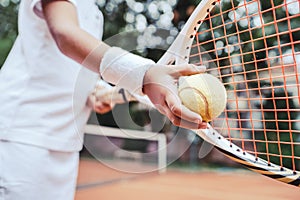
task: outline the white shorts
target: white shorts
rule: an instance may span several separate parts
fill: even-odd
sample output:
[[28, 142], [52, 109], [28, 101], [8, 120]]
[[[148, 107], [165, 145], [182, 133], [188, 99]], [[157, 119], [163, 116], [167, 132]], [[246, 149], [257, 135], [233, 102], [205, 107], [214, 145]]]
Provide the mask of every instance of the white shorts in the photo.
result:
[[72, 200], [74, 199], [76, 184], [78, 170], [79, 156], [79, 152], [74, 152], [70, 153], [66, 152], [57, 152], [29, 145], [5, 141], [0, 141], [0, 200], [34, 200], [38, 199], [49, 200]]

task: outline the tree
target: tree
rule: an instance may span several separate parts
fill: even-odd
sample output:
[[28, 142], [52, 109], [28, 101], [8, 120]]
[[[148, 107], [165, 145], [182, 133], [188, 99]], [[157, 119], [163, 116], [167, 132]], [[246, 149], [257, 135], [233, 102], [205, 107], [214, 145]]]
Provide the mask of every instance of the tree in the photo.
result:
[[1, 1], [0, 6], [0, 58], [0, 69], [4, 62], [9, 52], [16, 37], [17, 33], [17, 20], [18, 0], [11, 1], [7, 0], [3, 0], [5, 1]]

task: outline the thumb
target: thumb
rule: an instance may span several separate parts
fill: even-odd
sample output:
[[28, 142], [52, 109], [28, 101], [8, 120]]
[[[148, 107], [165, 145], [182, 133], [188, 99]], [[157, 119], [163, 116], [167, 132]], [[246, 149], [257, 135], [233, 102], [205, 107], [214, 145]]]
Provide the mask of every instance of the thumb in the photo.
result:
[[196, 74], [203, 73], [206, 71], [206, 66], [201, 65], [197, 66], [199, 65], [189, 64], [182, 64], [180, 65], [176, 65], [172, 66], [172, 68], [177, 75], [180, 76], [187, 76]]

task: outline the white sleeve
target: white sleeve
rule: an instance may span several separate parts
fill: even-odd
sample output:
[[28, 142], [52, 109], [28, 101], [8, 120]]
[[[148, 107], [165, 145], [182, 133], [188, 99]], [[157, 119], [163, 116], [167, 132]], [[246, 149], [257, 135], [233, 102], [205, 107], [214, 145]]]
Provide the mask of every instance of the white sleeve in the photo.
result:
[[[41, 1], [43, 0], [32, 0], [31, 4], [30, 8], [31, 6], [31, 9], [38, 17], [43, 18], [44, 18], [42, 9], [42, 5]], [[72, 3], [73, 3], [73, 4], [76, 8], [77, 6], [76, 0], [67, 0]]]
[[104, 80], [122, 88], [124, 88], [133, 94], [144, 95], [142, 91], [143, 85], [144, 76], [149, 67], [154, 66], [155, 62], [149, 59], [144, 58], [140, 56], [136, 55], [117, 47], [112, 47], [105, 53], [101, 62], [100, 67], [100, 73]]

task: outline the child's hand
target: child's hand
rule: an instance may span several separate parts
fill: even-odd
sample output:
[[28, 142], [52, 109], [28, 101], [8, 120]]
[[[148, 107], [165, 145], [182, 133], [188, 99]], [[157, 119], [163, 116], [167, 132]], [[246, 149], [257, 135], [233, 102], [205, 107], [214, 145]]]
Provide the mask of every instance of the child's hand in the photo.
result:
[[180, 76], [186, 76], [205, 72], [206, 68], [205, 66], [185, 65], [170, 66], [158, 65], [160, 66], [155, 65], [148, 70], [145, 75], [144, 79], [143, 92], [149, 97], [152, 102], [160, 112], [168, 117], [174, 125], [182, 127], [191, 129], [206, 128], [206, 123], [202, 122], [201, 116], [191, 111], [182, 105], [178, 95], [177, 84]]
[[89, 96], [88, 101], [88, 105], [96, 112], [102, 114], [106, 113], [110, 111], [111, 111], [115, 104], [116, 103], [112, 102], [110, 98], [108, 99], [102, 97], [109, 96], [111, 96], [115, 91], [115, 87], [110, 86], [110, 85], [102, 80], [98, 80], [97, 84], [95, 88], [95, 91]]
[[94, 111], [100, 114], [104, 114], [112, 110], [113, 106], [110, 104], [106, 104], [108, 103], [97, 100], [97, 97], [93, 94], [91, 94], [88, 99], [88, 105], [93, 108]]

